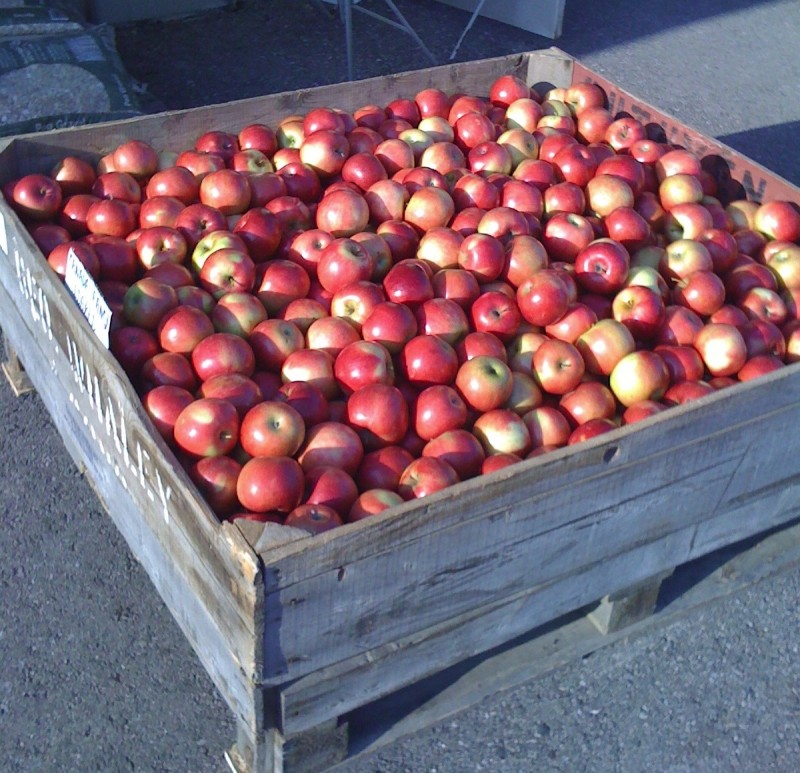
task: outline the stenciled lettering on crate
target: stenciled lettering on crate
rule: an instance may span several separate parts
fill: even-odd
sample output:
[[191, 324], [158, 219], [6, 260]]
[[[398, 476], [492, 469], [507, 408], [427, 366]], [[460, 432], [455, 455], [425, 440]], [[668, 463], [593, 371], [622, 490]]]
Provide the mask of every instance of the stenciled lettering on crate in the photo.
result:
[[160, 507], [165, 520], [169, 519], [170, 507], [174, 492], [158, 462], [141, 441], [130, 432], [124, 409], [112, 396], [98, 367], [83, 354], [78, 344], [70, 334], [61, 310], [52, 304], [37, 280], [29, 259], [14, 242], [10, 246], [12, 263], [22, 297], [27, 301], [31, 320], [51, 349], [51, 363], [55, 369], [55, 357], [64, 358], [73, 376], [74, 391], [69, 392], [67, 398], [88, 431], [95, 446], [126, 490], [138, 485], [150, 501]]

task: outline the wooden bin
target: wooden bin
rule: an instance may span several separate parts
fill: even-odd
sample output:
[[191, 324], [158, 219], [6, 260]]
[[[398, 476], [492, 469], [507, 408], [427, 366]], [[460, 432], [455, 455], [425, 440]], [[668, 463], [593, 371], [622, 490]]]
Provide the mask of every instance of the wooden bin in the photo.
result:
[[[346, 746], [345, 726], [336, 722], [348, 712], [521, 635], [568, 612], [669, 573], [674, 567], [797, 517], [800, 510], [797, 427], [800, 423], [800, 372], [795, 365], [664, 413], [647, 421], [462, 484], [373, 519], [315, 537], [302, 537], [281, 526], [219, 524], [150, 424], [126, 376], [99, 341], [10, 208], [0, 200], [0, 318], [8, 346], [17, 353], [77, 465], [82, 468], [235, 715], [239, 729], [235, 758], [240, 769], [260, 772], [284, 770], [284, 743], [293, 738], [300, 768], [325, 765], [308, 751], [315, 737], [331, 756]], [[591, 79], [606, 87], [612, 106], [664, 127], [667, 137], [717, 161], [717, 173], [732, 173], [752, 197], [800, 199], [800, 191], [763, 168], [637, 100], [557, 50], [551, 49], [105, 124], [15, 138], [0, 149], [0, 183], [32, 171], [45, 171], [66, 152], [96, 160], [126, 138], [144, 138], [159, 148], [181, 148], [210, 127], [233, 131], [253, 121], [275, 124], [280, 117], [324, 104], [350, 110], [435, 86], [450, 92], [485, 93], [495, 77], [511, 71], [533, 84], [565, 85]], [[609, 627], [612, 616], [603, 612], [599, 625]]]

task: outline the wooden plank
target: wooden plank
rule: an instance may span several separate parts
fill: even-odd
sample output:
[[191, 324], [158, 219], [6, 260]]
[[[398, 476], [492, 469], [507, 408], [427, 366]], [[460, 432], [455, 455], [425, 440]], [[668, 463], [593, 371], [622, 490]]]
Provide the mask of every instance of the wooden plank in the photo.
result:
[[297, 735], [286, 739], [284, 743], [284, 766], [287, 773], [319, 773], [332, 767], [346, 759], [348, 752], [349, 731], [347, 722], [332, 719]]
[[[506, 643], [561, 616], [598, 602], [598, 594], [614, 596], [631, 585], [652, 578], [653, 567], [660, 566], [667, 571], [715, 551], [715, 545], [697, 534], [704, 530], [696, 525], [688, 525], [681, 531], [651, 542], [647, 542], [617, 555], [604, 554], [591, 565], [495, 604], [474, 609], [445, 623], [389, 643], [301, 678], [282, 689], [282, 726], [285, 732], [295, 732], [334, 716], [341, 716], [365, 703], [368, 697], [379, 698], [430, 675]], [[752, 512], [750, 504], [734, 507], [708, 521], [705, 531], [712, 533], [719, 546], [731, 545], [769, 528], [796, 519], [800, 512], [800, 501], [796, 490], [788, 495], [775, 488], [769, 496], [762, 497], [759, 504], [765, 513], [757, 520], [747, 515]], [[799, 525], [792, 535], [800, 542]], [[787, 551], [794, 544], [787, 541]]]
[[34, 391], [33, 385], [26, 373], [16, 351], [10, 345], [8, 340], [4, 338], [3, 349], [5, 356], [0, 366], [15, 396], [19, 397], [27, 393]]
[[236, 744], [226, 753], [225, 758], [233, 773], [284, 773], [283, 739], [280, 733], [273, 728], [261, 729], [256, 733], [250, 728], [238, 722]]
[[375, 648], [368, 652], [300, 678], [282, 689], [282, 726], [285, 733], [297, 732], [334, 716], [342, 716], [370, 701], [392, 693], [403, 687], [504, 644], [558, 617], [595, 602], [602, 588], [612, 591], [621, 588], [626, 578], [646, 579], [650, 567], [664, 555], [688, 555], [692, 537], [691, 528], [683, 533], [645, 544], [625, 553], [599, 561], [583, 570], [523, 592], [495, 604], [475, 608], [442, 624]]
[[609, 645], [647, 633], [676, 621], [707, 605], [738, 592], [769, 577], [797, 570], [800, 566], [800, 523], [795, 522], [790, 526], [706, 556], [681, 567], [662, 586], [662, 594], [655, 614], [622, 630], [606, 635], [601, 634], [586, 616], [566, 616], [533, 631], [526, 637], [499, 651], [473, 661], [409, 690], [355, 712], [349, 717], [351, 733], [351, 759], [373, 752], [404, 737], [411, 735], [477, 703], [487, 697], [515, 687], [553, 671]]
[[[676, 409], [672, 417], [641, 428], [619, 430], [612, 439], [559, 454], [549, 461], [526, 463], [504, 477], [477, 479], [371, 523], [353, 525], [369, 529], [369, 553], [358, 539], [361, 529], [348, 527], [304, 547], [298, 559], [266, 560], [267, 614], [274, 625], [268, 629], [265, 679], [298, 676], [422, 629], [446, 619], [580, 569], [596, 559], [698, 524], [742, 502], [757, 503], [771, 487], [797, 486], [798, 471], [784, 452], [797, 442], [793, 426], [800, 418], [799, 371], [791, 366], [777, 376], [717, 395], [690, 410]], [[274, 552], [289, 554], [304, 543], [290, 543]], [[345, 606], [357, 612], [343, 621], [336, 613]], [[751, 533], [767, 527], [754, 516]], [[653, 567], [653, 574], [668, 568], [670, 563]]]
[[316, 107], [331, 106], [351, 111], [365, 104], [384, 104], [394, 98], [402, 96], [412, 97], [422, 89], [435, 86], [450, 92], [487, 93], [492, 81], [500, 75], [510, 72], [525, 77], [536, 68], [536, 61], [541, 57], [544, 65], [542, 78], [553, 74], [553, 59], [570, 60], [565, 54], [545, 51], [516, 54], [473, 62], [452, 64], [349, 82], [297, 90], [186, 110], [171, 111], [119, 121], [24, 136], [14, 141], [15, 151], [14, 166], [7, 160], [5, 169], [0, 162], [0, 175], [11, 176], [49, 169], [67, 150], [88, 158], [97, 159], [125, 140], [134, 138], [146, 140], [159, 149], [183, 148], [211, 126], [221, 130], [237, 131], [247, 123], [261, 122], [276, 126], [279, 120], [291, 114], [303, 114]]
[[671, 569], [634, 585], [604, 596], [596, 607], [588, 614], [588, 618], [603, 635], [618, 631], [650, 616], [654, 611], [662, 582], [673, 573]]
[[256, 558], [236, 527], [212, 521], [207, 509], [185, 480], [180, 465], [169, 463], [143, 420], [140, 406], [132, 404], [130, 388], [118, 374], [118, 368], [99, 345], [60, 284], [55, 284], [50, 268], [39, 264], [40, 258], [21, 244], [16, 231], [7, 230], [9, 254], [0, 254], [0, 319], [11, 346], [24, 352], [29, 374], [73, 458], [79, 462], [133, 552], [143, 565], [221, 692], [236, 714], [255, 726], [259, 720], [253, 704], [253, 685], [261, 668], [260, 635], [263, 625], [262, 587]]

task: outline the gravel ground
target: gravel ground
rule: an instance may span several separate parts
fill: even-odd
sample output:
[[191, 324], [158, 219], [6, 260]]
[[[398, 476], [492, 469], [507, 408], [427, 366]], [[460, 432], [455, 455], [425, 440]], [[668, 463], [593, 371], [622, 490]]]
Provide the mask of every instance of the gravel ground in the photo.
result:
[[[67, 455], [36, 394], [15, 399], [6, 383], [0, 384], [0, 556], [0, 770], [53, 771], [160, 771], [219, 773], [226, 769], [221, 755], [234, 739], [233, 719], [145, 575]], [[770, 580], [632, 641], [623, 641], [541, 679], [502, 694], [376, 754], [341, 766], [346, 773], [500, 771], [640, 772], [791, 771], [800, 769], [800, 670], [798, 666], [800, 573]], [[797, 46], [800, 12], [797, 2], [605, 2], [568, 0], [560, 47], [642, 97], [800, 184], [800, 54]], [[143, 23], [118, 28], [118, 48], [131, 74], [148, 85], [151, 105], [185, 107], [341, 80], [345, 76], [341, 28], [312, 2], [268, 3], [249, 0], [237, 9], [175, 22]], [[357, 78], [425, 66], [425, 59], [406, 37], [356, 16]], [[445, 62], [469, 15], [436, 3], [403, 0], [399, 5], [440, 60]], [[466, 38], [457, 58], [474, 59], [548, 46], [551, 41], [481, 18]]]

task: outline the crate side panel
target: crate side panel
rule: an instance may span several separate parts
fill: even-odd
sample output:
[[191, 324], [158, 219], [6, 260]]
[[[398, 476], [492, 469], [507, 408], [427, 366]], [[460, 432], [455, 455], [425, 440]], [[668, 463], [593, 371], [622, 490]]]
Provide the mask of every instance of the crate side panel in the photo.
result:
[[[177, 536], [207, 550], [202, 557], [209, 576], [231, 596], [242, 619], [252, 630], [257, 591], [254, 579], [258, 569], [257, 559], [245, 549], [246, 541], [232, 537], [239, 530], [223, 530], [152, 425], [126, 375], [92, 332], [66, 289], [43, 259], [35, 244], [5, 203], [0, 201], [0, 214], [8, 243], [8, 255], [0, 254], [0, 276], [18, 312], [29, 314], [28, 324], [37, 332], [36, 344], [46, 353], [70, 403], [83, 415], [92, 439], [98, 436], [94, 452], [100, 447], [108, 463], [121, 475], [145, 518], [169, 541]], [[26, 351], [17, 351], [24, 364]]]
[[352, 111], [366, 104], [384, 104], [400, 96], [412, 97], [423, 88], [438, 87], [449, 93], [460, 92], [486, 94], [493, 80], [506, 72], [534, 80], [549, 79], [559, 73], [559, 80], [566, 86], [571, 62], [564, 54], [545, 51], [447, 65], [366, 79], [361, 81], [321, 86], [186, 110], [172, 111], [125, 120], [24, 136], [15, 142], [16, 174], [47, 170], [67, 151], [96, 160], [125, 140], [134, 138], [148, 141], [159, 150], [180, 150], [193, 145], [196, 138], [211, 127], [227, 131], [237, 131], [249, 123], [266, 123], [275, 127], [279, 120], [293, 114], [303, 114], [316, 107], [330, 106]]
[[621, 582], [644, 580], [650, 577], [649, 568], [689, 554], [694, 529], [688, 529], [599, 562], [565, 577], [513, 596], [498, 603], [479, 607], [438, 625], [386, 644], [298, 679], [283, 691], [283, 714], [284, 732], [291, 733], [362, 706], [366, 702], [389, 694], [405, 686], [514, 639], [539, 626], [597, 600], [602, 588], [622, 589]]
[[[774, 488], [761, 494], [756, 501], [732, 505], [718, 515], [698, 525], [690, 525], [666, 537], [600, 560], [585, 568], [494, 604], [472, 610], [443, 624], [387, 644], [305, 676], [285, 688], [282, 695], [284, 732], [291, 734], [364, 705], [365, 701], [385, 696], [407, 685], [513, 640], [561, 616], [582, 608], [598, 600], [599, 596], [623, 590], [630, 585], [650, 578], [655, 567], [677, 567], [776, 526], [792, 521], [800, 514], [800, 489], [795, 483], [784, 489]], [[753, 517], [756, 508], [760, 516]]]
[[[264, 670], [269, 678], [299, 675], [417, 631], [446, 619], [581, 569], [596, 561], [696, 525], [737, 504], [747, 491], [765, 492], [795, 484], [798, 471], [784, 451], [794, 443], [793, 423], [800, 419], [798, 394], [778, 411], [772, 403], [751, 406], [750, 420], [712, 432], [698, 413], [689, 424], [702, 427], [693, 439], [679, 437], [665, 448], [658, 448], [659, 432], [633, 432], [614, 446], [620, 464], [608, 463], [603, 474], [588, 474], [577, 465], [582, 453], [562, 457], [570, 472], [562, 487], [539, 492], [534, 467], [499, 484], [482, 486], [458, 497], [458, 516], [448, 528], [427, 531], [422, 538], [397, 542], [391, 551], [380, 551], [350, 562], [346, 550], [337, 552], [338, 568], [268, 593], [266, 603], [272, 626], [268, 628]], [[435, 504], [418, 506], [443, 515], [443, 502], [456, 507], [454, 499], [444, 496]], [[280, 567], [267, 567], [267, 583], [279, 579]], [[765, 528], [757, 513], [751, 521], [751, 534]], [[670, 566], [652, 566], [652, 575]]]
[[[79, 315], [77, 307], [36, 255], [32, 253], [9, 217], [4, 217], [8, 254], [0, 253], [0, 285], [2, 292], [0, 320], [72, 455], [87, 474], [114, 521], [166, 600], [174, 616], [190, 634], [198, 608], [203, 610], [203, 628], [215, 627], [216, 633], [192, 639], [203, 659], [218, 672], [216, 679], [243, 687], [260, 669], [261, 648], [256, 646], [256, 626], [261, 631], [262, 589], [257, 560], [235, 527], [203, 522], [192, 492], [163, 454], [117, 371]], [[178, 577], [181, 585], [171, 587]]]
[[32, 375], [40, 397], [47, 407], [58, 432], [69, 439], [66, 444], [70, 452], [86, 471], [96, 492], [137, 559], [143, 566], [225, 700], [238, 716], [252, 723], [255, 710], [251, 677], [254, 666], [252, 657], [246, 662], [239, 653], [253, 650], [253, 635], [222, 627], [213, 612], [218, 606], [218, 600], [209, 598], [208, 593], [187, 582], [172, 551], [160, 541], [150, 529], [121, 481], [113, 472], [113, 468], [98, 454], [95, 442], [90, 436], [80, 414], [67, 407], [62, 384], [35, 340], [38, 331], [32, 331], [12, 309], [13, 300], [0, 282], [0, 303], [4, 310], [1, 319], [4, 333], [15, 347], [25, 352], [27, 372]]

